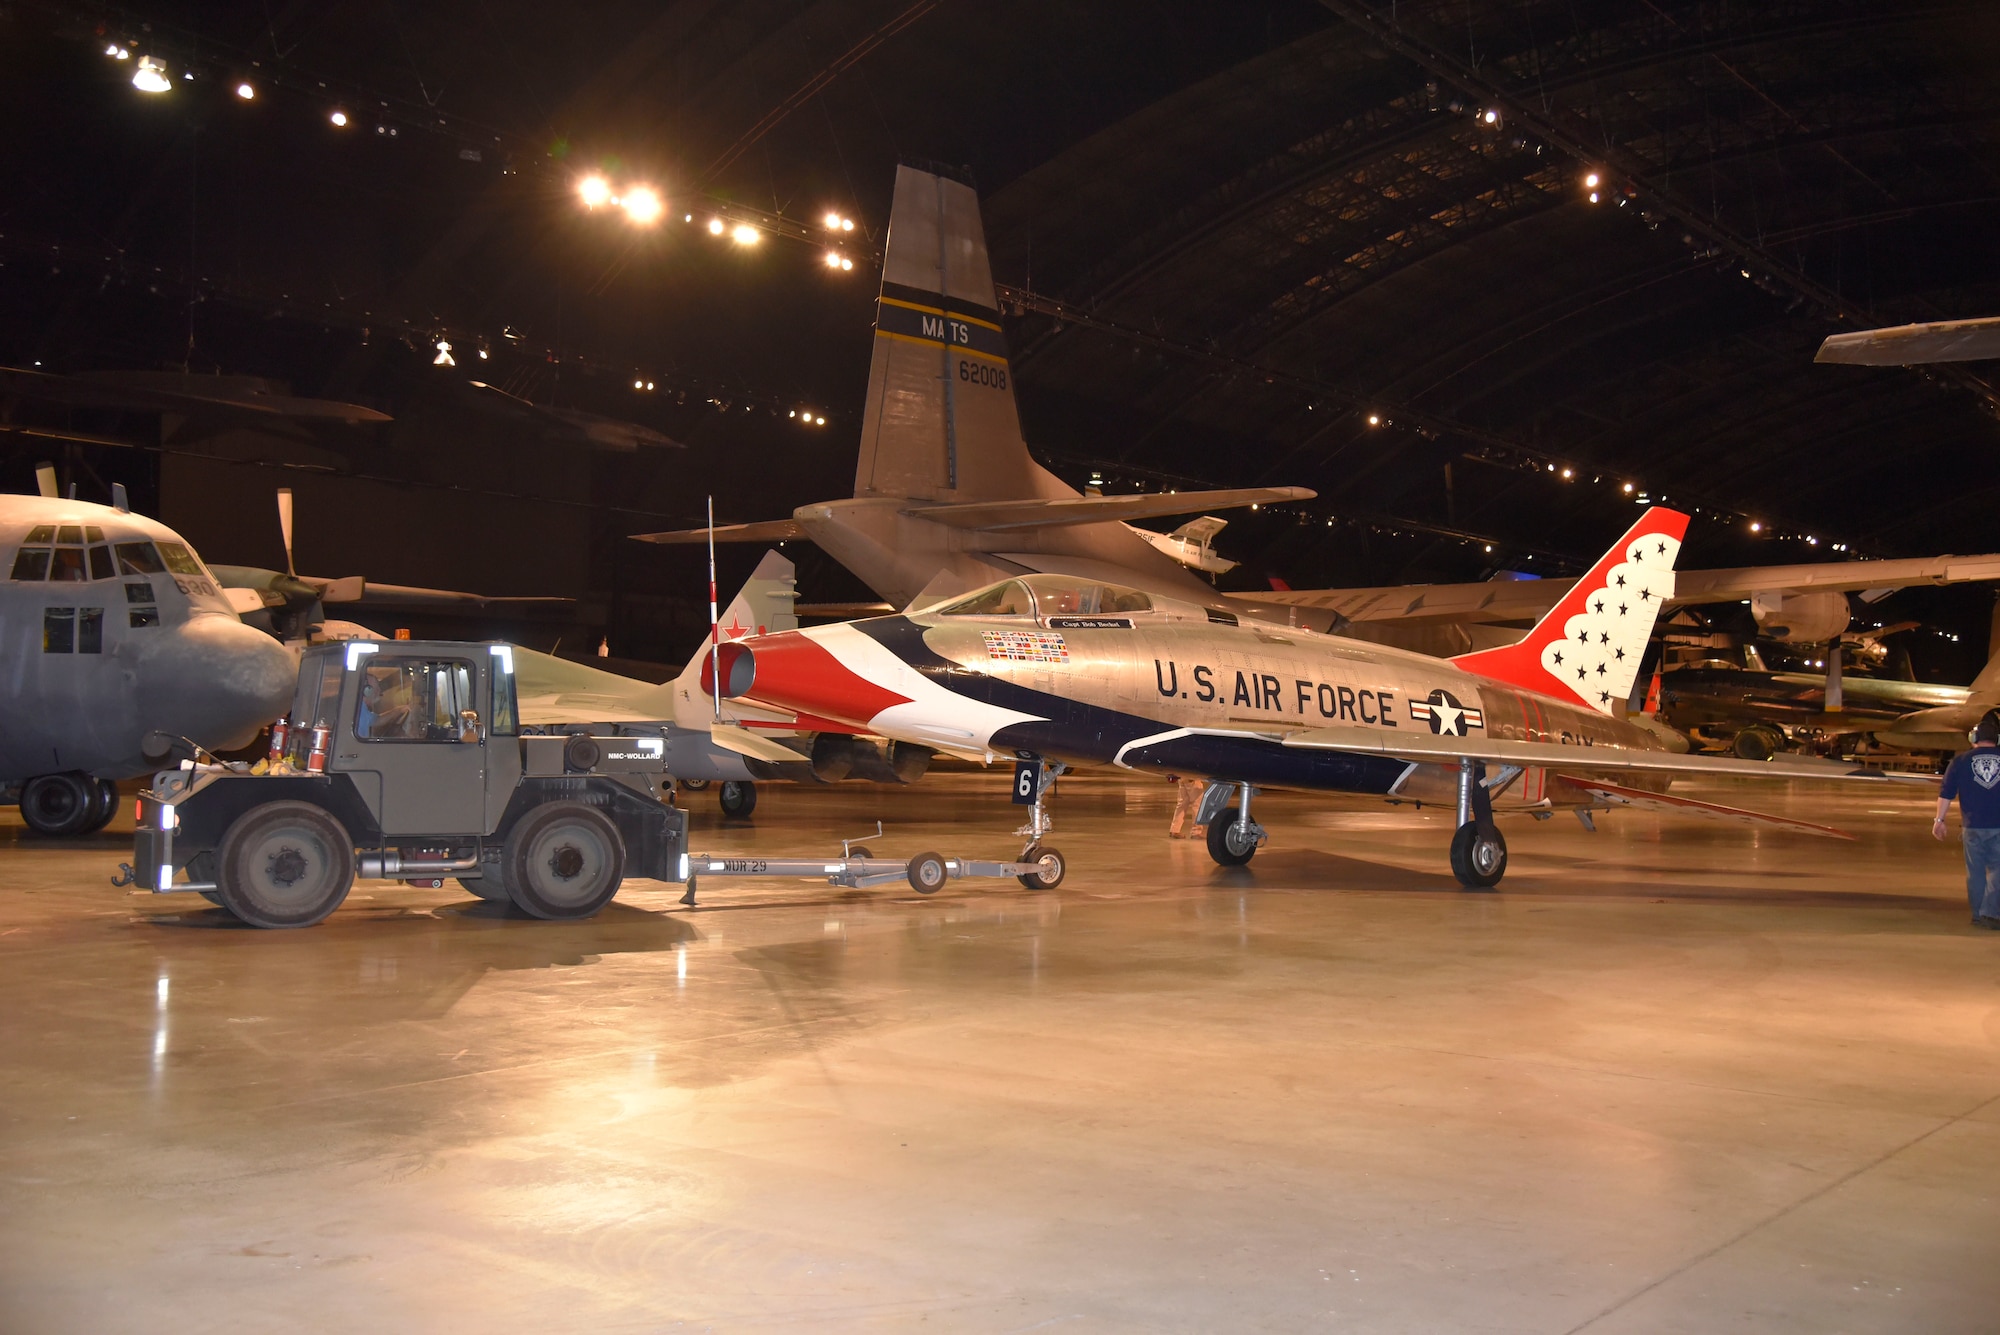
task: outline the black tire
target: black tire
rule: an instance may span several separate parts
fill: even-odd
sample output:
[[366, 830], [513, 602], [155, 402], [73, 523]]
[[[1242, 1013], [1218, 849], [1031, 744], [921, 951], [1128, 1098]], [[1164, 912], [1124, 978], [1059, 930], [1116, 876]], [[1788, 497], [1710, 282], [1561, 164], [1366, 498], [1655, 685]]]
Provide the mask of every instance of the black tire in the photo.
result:
[[118, 813], [120, 799], [116, 782], [100, 779], [92, 781], [96, 784], [95, 804], [92, 817], [84, 833], [94, 833], [106, 827]]
[[1237, 808], [1232, 805], [1210, 822], [1206, 829], [1206, 842], [1209, 853], [1217, 864], [1227, 867], [1246, 865], [1255, 854], [1257, 846], [1254, 840], [1240, 847], [1236, 832]]
[[698, 792], [707, 789], [712, 781], [703, 778], [676, 779], [676, 786], [689, 791]]
[[1744, 729], [1736, 735], [1732, 748], [1734, 755], [1741, 759], [1760, 762], [1770, 760], [1771, 749], [1765, 736], [1758, 729]]
[[524, 816], [509, 835], [503, 853], [501, 879], [513, 903], [524, 912], [544, 920], [570, 920], [591, 917], [615, 896], [623, 879], [625, 848], [614, 824], [597, 810], [577, 802], [561, 801], [538, 805]]
[[864, 845], [851, 845], [848, 850], [846, 857], [856, 859], [866, 859], [872, 857], [871, 851]]
[[907, 865], [907, 877], [912, 888], [922, 895], [934, 894], [946, 884], [949, 875], [944, 859], [936, 852], [925, 852], [911, 859]]
[[1066, 873], [1066, 860], [1060, 851], [1052, 847], [1031, 845], [1017, 861], [1039, 864], [1039, 871], [1022, 874], [1017, 878], [1024, 887], [1033, 890], [1053, 890], [1061, 884]]
[[314, 925], [333, 913], [346, 898], [354, 879], [355, 859], [351, 836], [331, 814], [306, 802], [279, 801], [252, 808], [228, 827], [217, 848], [217, 887], [223, 906], [243, 921], [262, 928], [294, 928]]
[[91, 824], [98, 811], [97, 781], [77, 771], [34, 777], [23, 787], [19, 801], [22, 818], [32, 831], [50, 837], [74, 837], [97, 827]]
[[220, 894], [215, 891], [204, 890], [196, 893], [215, 906], [227, 908]]
[[492, 871], [480, 877], [455, 877], [457, 885], [471, 895], [489, 902], [511, 903], [511, 898], [502, 882], [499, 869], [496, 865]]
[[1504, 837], [1495, 825], [1473, 821], [1458, 827], [1451, 844], [1450, 859], [1454, 874], [1464, 887], [1478, 889], [1491, 888], [1501, 880], [1506, 870], [1508, 856]]
[[748, 820], [757, 806], [758, 792], [754, 782], [730, 781], [722, 784], [718, 796], [722, 815], [727, 819]]

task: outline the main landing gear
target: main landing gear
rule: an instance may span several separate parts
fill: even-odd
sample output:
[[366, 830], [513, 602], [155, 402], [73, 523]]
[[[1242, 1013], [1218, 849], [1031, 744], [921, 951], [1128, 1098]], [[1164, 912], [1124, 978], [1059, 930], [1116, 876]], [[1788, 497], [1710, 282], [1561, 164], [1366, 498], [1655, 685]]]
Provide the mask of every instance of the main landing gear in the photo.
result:
[[[1227, 867], [1246, 865], [1269, 836], [1264, 828], [1251, 819], [1251, 802], [1259, 790], [1247, 783], [1232, 784], [1215, 782], [1209, 784], [1203, 795], [1196, 822], [1205, 826], [1208, 852], [1217, 864]], [[1239, 796], [1239, 805], [1227, 805], [1233, 792]]]
[[[1047, 799], [1057, 779], [1068, 768], [1063, 764], [1032, 759], [1016, 767], [1015, 800], [1022, 804], [1032, 804], [1029, 822], [1014, 833], [1027, 841], [1016, 862], [1035, 865], [1035, 870], [1018, 875], [1019, 882], [1028, 889], [1049, 890], [1060, 885], [1066, 873], [1066, 860], [1061, 852], [1044, 842], [1054, 825], [1047, 808]], [[1030, 784], [1033, 792], [1025, 791]]]
[[1450, 859], [1454, 875], [1464, 887], [1476, 889], [1491, 888], [1501, 880], [1507, 866], [1507, 850], [1505, 840], [1493, 820], [1490, 794], [1484, 780], [1484, 765], [1466, 756], [1459, 761], [1457, 808], [1458, 825], [1451, 844]]

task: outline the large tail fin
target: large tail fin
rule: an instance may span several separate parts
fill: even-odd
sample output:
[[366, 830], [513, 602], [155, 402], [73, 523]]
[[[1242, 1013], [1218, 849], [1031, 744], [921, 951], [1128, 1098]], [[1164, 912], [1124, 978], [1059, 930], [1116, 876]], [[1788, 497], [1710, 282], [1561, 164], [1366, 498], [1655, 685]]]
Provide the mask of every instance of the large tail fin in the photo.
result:
[[1559, 698], [1572, 698], [1608, 716], [1630, 697], [1658, 613], [1674, 591], [1674, 565], [1690, 519], [1687, 515], [1660, 507], [1650, 509], [1535, 626], [1518, 644], [1458, 656], [1451, 661], [1465, 670]]
[[897, 170], [855, 484], [855, 495], [909, 497], [948, 502], [1076, 494], [1032, 462], [1022, 436], [976, 192], [968, 184], [904, 164]]

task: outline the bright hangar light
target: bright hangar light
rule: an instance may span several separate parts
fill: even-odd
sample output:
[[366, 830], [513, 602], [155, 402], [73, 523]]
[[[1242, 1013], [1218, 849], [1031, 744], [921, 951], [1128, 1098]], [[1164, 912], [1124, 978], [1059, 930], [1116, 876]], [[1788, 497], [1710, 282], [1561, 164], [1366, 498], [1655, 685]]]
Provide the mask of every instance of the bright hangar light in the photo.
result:
[[731, 238], [738, 244], [747, 246], [756, 244], [761, 240], [761, 235], [755, 227], [745, 223], [740, 223], [731, 230]]
[[235, 89], [236, 96], [245, 101], [254, 100], [256, 91], [253, 85], [246, 81], [238, 84]]
[[171, 90], [173, 86], [163, 63], [150, 56], [142, 56], [131, 80], [134, 87], [143, 92], [157, 94]]
[[577, 189], [579, 197], [586, 208], [594, 209], [612, 201], [612, 192], [609, 183], [601, 176], [591, 175], [578, 182]]
[[660, 218], [664, 210], [664, 203], [658, 193], [647, 187], [641, 186], [628, 190], [620, 201], [630, 221], [640, 225], [651, 224]]
[[711, 234], [719, 236], [725, 232], [725, 223], [719, 218], [711, 218], [708, 224], [708, 230]]

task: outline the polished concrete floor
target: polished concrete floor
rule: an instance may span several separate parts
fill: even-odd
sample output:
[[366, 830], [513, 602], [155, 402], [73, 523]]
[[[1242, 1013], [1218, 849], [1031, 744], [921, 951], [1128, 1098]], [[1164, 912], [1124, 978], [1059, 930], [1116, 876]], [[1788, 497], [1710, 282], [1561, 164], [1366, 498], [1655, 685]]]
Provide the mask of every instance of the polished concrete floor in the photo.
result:
[[[245, 930], [196, 899], [135, 896], [106, 884], [128, 845], [118, 829], [79, 845], [35, 840], [6, 812], [0, 838], [0, 1332], [865, 1330], [1022, 1331], [1994, 1332], [2000, 1323], [2000, 936], [1968, 928], [1956, 849], [1928, 839], [1926, 791], [1693, 790], [1847, 826], [1855, 844], [1636, 814], [1510, 826], [1514, 867], [1497, 893], [1459, 892], [1443, 865], [1448, 816], [1287, 796], [1261, 806], [1275, 840], [1246, 871], [1217, 870], [1198, 845], [1167, 842], [1168, 786], [1085, 776], [1066, 779], [1056, 811], [1071, 878], [1058, 892], [961, 882], [934, 898], [800, 882], [709, 882], [693, 912], [662, 886], [634, 885], [596, 921], [556, 925], [507, 917], [460, 895], [365, 883], [324, 926], [291, 934]], [[767, 788], [754, 826], [720, 826], [711, 793], [691, 798], [700, 848], [812, 854], [885, 819], [877, 852], [1005, 853], [1014, 818], [1000, 773], [936, 775], [915, 790]]]

